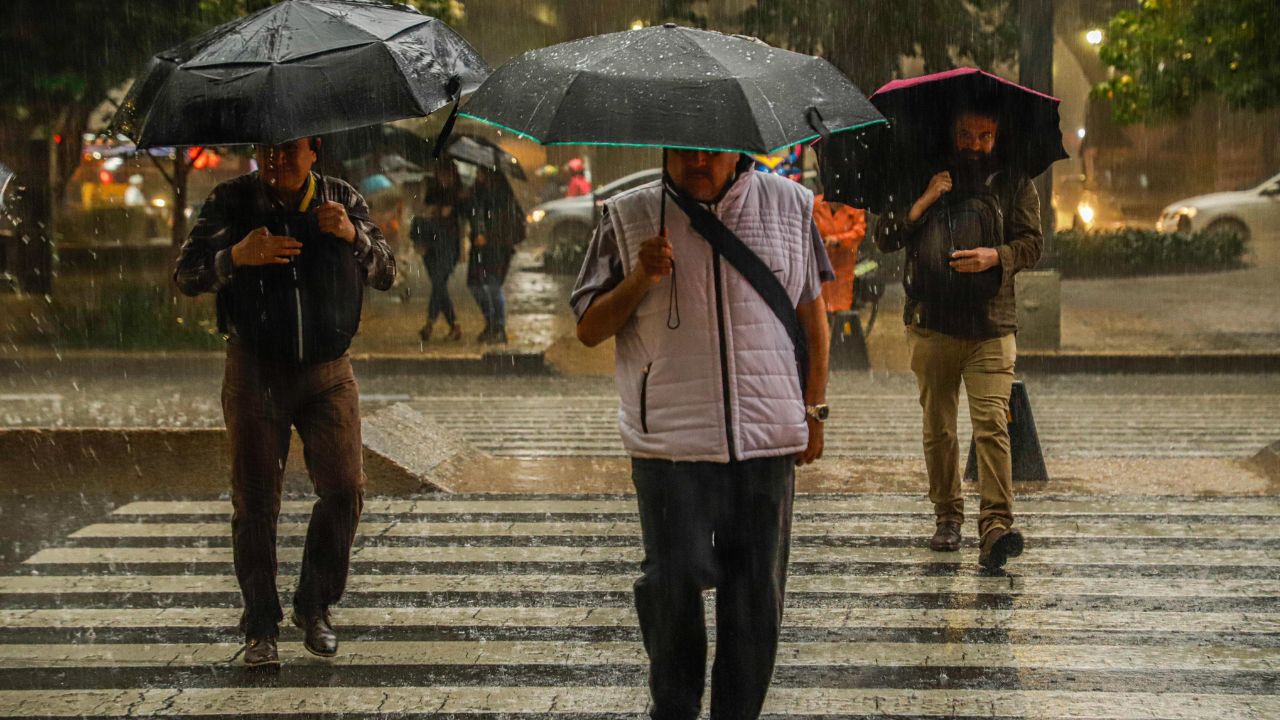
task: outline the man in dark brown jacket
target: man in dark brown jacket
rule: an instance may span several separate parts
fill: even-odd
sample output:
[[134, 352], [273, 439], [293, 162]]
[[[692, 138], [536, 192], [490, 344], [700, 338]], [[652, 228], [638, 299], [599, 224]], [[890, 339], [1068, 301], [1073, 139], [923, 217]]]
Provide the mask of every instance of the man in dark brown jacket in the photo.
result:
[[312, 173], [319, 139], [303, 139], [257, 150], [258, 171], [220, 184], [206, 201], [176, 264], [175, 281], [185, 295], [216, 291], [219, 327], [229, 338], [222, 402], [232, 455], [232, 537], [235, 569], [245, 604], [240, 626], [246, 636], [245, 663], [251, 666], [278, 664], [278, 623], [283, 617], [276, 585], [276, 533], [285, 463], [294, 426], [302, 439], [307, 466], [317, 495], [306, 537], [300, 576], [293, 600], [292, 621], [305, 631], [305, 647], [315, 655], [333, 656], [338, 642], [327, 611], [341, 597], [348, 573], [350, 552], [361, 512], [364, 482], [357, 387], [347, 350], [359, 324], [364, 286], [388, 290], [396, 273], [395, 261], [363, 198], [344, 181]]
[[958, 182], [963, 186], [981, 185], [994, 193], [1003, 218], [1003, 238], [992, 238], [991, 246], [953, 252], [949, 266], [959, 273], [979, 273], [999, 267], [1003, 279], [997, 296], [982, 304], [907, 301], [904, 315], [911, 355], [911, 367], [917, 378], [924, 418], [924, 449], [937, 528], [929, 544], [934, 551], [958, 551], [964, 517], [956, 424], [961, 379], [968, 395], [976, 449], [981, 503], [978, 525], [981, 565], [990, 569], [1002, 567], [1009, 558], [1022, 554], [1023, 535], [1012, 527], [1012, 473], [1008, 424], [1008, 403], [1014, 375], [1016, 319], [1014, 275], [1036, 264], [1043, 248], [1038, 194], [1028, 177], [1000, 170], [994, 160], [999, 129], [997, 119], [981, 111], [961, 112], [953, 125], [955, 154], [952, 165], [961, 178], [946, 170], [933, 176], [924, 192], [909, 208], [895, 208], [882, 215], [874, 236], [882, 251], [895, 251], [916, 243], [931, 210]]

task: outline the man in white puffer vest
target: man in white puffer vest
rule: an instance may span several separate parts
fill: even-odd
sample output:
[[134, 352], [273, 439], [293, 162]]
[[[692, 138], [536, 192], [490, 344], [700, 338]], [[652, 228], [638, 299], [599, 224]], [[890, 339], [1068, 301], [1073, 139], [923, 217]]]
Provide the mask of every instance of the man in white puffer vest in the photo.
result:
[[815, 461], [822, 455], [829, 332], [820, 283], [834, 277], [812, 218], [813, 195], [797, 182], [750, 170], [750, 159], [734, 153], [669, 149], [665, 154], [667, 190], [710, 211], [775, 273], [798, 316], [809, 355], [803, 393], [791, 335], [754, 286], [699, 233], [659, 180], [608, 199], [571, 298], [580, 340], [590, 347], [615, 336], [621, 436], [630, 456], [639, 505], [645, 557], [634, 590], [641, 631], [650, 661], [651, 718], [691, 720], [701, 712], [707, 644], [702, 592], [716, 588], [717, 649], [712, 675], [711, 718], [756, 718], [761, 711], [773, 671], [780, 628], [789, 549], [795, 466]]

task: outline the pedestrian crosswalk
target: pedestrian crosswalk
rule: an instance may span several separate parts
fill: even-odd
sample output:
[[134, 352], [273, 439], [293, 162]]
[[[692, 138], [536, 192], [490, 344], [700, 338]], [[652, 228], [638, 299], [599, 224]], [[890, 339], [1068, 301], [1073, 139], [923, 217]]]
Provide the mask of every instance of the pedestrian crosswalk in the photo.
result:
[[[283, 628], [279, 673], [254, 672], [240, 666], [239, 598], [231, 566], [227, 502], [141, 500], [118, 508], [0, 574], [0, 717], [247, 717], [640, 718], [646, 706], [645, 662], [630, 593], [641, 553], [633, 499], [623, 496], [448, 496], [408, 499], [369, 498], [356, 545], [347, 596], [333, 614], [343, 642], [338, 657], [326, 660], [305, 653], [296, 629]], [[928, 552], [929, 506], [921, 497], [872, 495], [798, 497], [783, 641], [765, 715], [774, 718], [864, 717], [1141, 718], [1280, 718], [1280, 540], [1272, 531], [1280, 517], [1280, 498], [1023, 497], [1018, 520], [1030, 539], [1026, 554], [1000, 574], [981, 573], [971, 537], [958, 555]], [[309, 501], [283, 503], [280, 536], [281, 590], [287, 594], [296, 580]]]

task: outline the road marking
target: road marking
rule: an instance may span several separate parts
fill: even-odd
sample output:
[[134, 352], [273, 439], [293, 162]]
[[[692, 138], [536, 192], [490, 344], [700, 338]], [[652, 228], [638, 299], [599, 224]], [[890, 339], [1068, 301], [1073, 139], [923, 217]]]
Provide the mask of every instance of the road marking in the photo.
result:
[[[1046, 577], [805, 575], [792, 575], [788, 580], [789, 593], [823, 593], [857, 596], [877, 596], [889, 594], [985, 594], [1014, 596], [1075, 595], [1126, 597], [1248, 597], [1280, 599], [1280, 580], [1132, 578], [1080, 578]], [[517, 574], [506, 575], [380, 574], [351, 576], [346, 590], [351, 594], [378, 593], [630, 593], [637, 575], [585, 575]], [[43, 575], [3, 577], [0, 594], [145, 593], [214, 593], [237, 592], [236, 578], [219, 575]], [[293, 588], [296, 577], [280, 577], [282, 588]]]
[[[324, 687], [288, 688], [259, 686], [243, 688], [137, 688], [98, 690], [0, 690], [0, 711], [3, 715], [65, 717], [100, 716], [233, 716], [239, 714], [295, 714], [301, 716], [353, 714], [546, 714], [637, 714], [648, 703], [648, 691], [641, 687]], [[1179, 693], [892, 689], [774, 688], [768, 696], [763, 713], [811, 716], [876, 716], [1016, 717], [1037, 720], [1066, 717], [1117, 720], [1202, 720], [1228, 717], [1234, 720], [1273, 720], [1280, 715], [1280, 696], [1270, 695]]]
[[[1271, 539], [1275, 537], [1275, 523], [1187, 523], [1139, 521], [1135, 520], [1085, 521], [1034, 519], [1019, 522], [1018, 526], [1027, 536], [1037, 540], [1166, 539]], [[365, 539], [383, 537], [490, 537], [507, 535], [528, 536], [640, 537], [640, 524], [627, 520], [590, 521], [390, 522], [367, 520], [360, 524], [358, 534]], [[824, 522], [794, 521], [792, 539], [844, 537], [871, 538], [917, 538], [929, 536], [933, 531], [932, 518], [905, 517], [894, 521], [864, 521], [832, 520]], [[213, 523], [101, 523], [87, 526], [70, 535], [75, 539], [185, 537], [230, 538], [230, 523]], [[283, 537], [306, 537], [306, 522], [281, 522], [276, 530]]]
[[[1251, 634], [1280, 634], [1280, 613], [1133, 611], [1093, 611], [859, 608], [786, 608], [784, 615], [784, 627], [824, 629], [872, 628], [901, 629], [992, 629], [1012, 631], [1180, 632]], [[631, 607], [338, 607], [331, 611], [336, 626], [407, 628], [455, 627], [637, 628], [637, 616]], [[171, 607], [163, 608], [90, 608], [0, 609], [0, 629], [83, 628], [189, 628], [212, 629], [236, 627], [240, 617], [240, 609], [223, 607]]]
[[[637, 544], [587, 547], [530, 545], [512, 546], [358, 546], [352, 553], [354, 563], [398, 563], [427, 564], [453, 562], [498, 563], [547, 563], [640, 562], [643, 554]], [[1204, 550], [1195, 547], [1151, 549], [1109, 547], [1104, 553], [1088, 548], [1052, 547], [1029, 549], [1020, 562], [1053, 565], [1229, 566], [1280, 567], [1280, 551], [1254, 549]], [[32, 566], [59, 564], [107, 565], [122, 563], [153, 564], [161, 563], [184, 564], [232, 563], [231, 547], [168, 548], [164, 547], [76, 547], [42, 549], [23, 563]], [[798, 545], [791, 552], [792, 562], [867, 563], [894, 563], [904, 565], [974, 565], [976, 553], [951, 553], [933, 552], [923, 547], [838, 547]], [[302, 547], [279, 547], [279, 562], [294, 563], [301, 561]]]

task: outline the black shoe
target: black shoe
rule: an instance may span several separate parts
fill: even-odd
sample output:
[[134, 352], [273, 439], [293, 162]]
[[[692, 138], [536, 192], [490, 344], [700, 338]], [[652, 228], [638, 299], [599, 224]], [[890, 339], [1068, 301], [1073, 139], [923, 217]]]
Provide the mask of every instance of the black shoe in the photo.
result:
[[504, 329], [490, 332], [487, 336], [481, 339], [481, 342], [485, 344], [507, 344], [508, 340], [507, 335]]
[[304, 647], [313, 654], [322, 657], [332, 657], [336, 654], [338, 647], [338, 640], [335, 632], [330, 625], [327, 612], [322, 612], [315, 615], [304, 617], [295, 609], [292, 615], [292, 623], [304, 631]]
[[1022, 554], [1025, 542], [1022, 534], [1017, 529], [1009, 529], [997, 526], [990, 529], [982, 540], [979, 558], [979, 564], [990, 571], [1004, 567], [1009, 558], [1017, 557]]
[[265, 638], [247, 638], [243, 655], [243, 661], [246, 666], [252, 668], [268, 666], [279, 666], [280, 662], [278, 654], [277, 637], [267, 637]]
[[959, 523], [952, 521], [942, 521], [937, 524], [935, 532], [930, 541], [930, 549], [939, 552], [954, 552], [959, 550], [961, 542], [961, 531]]

